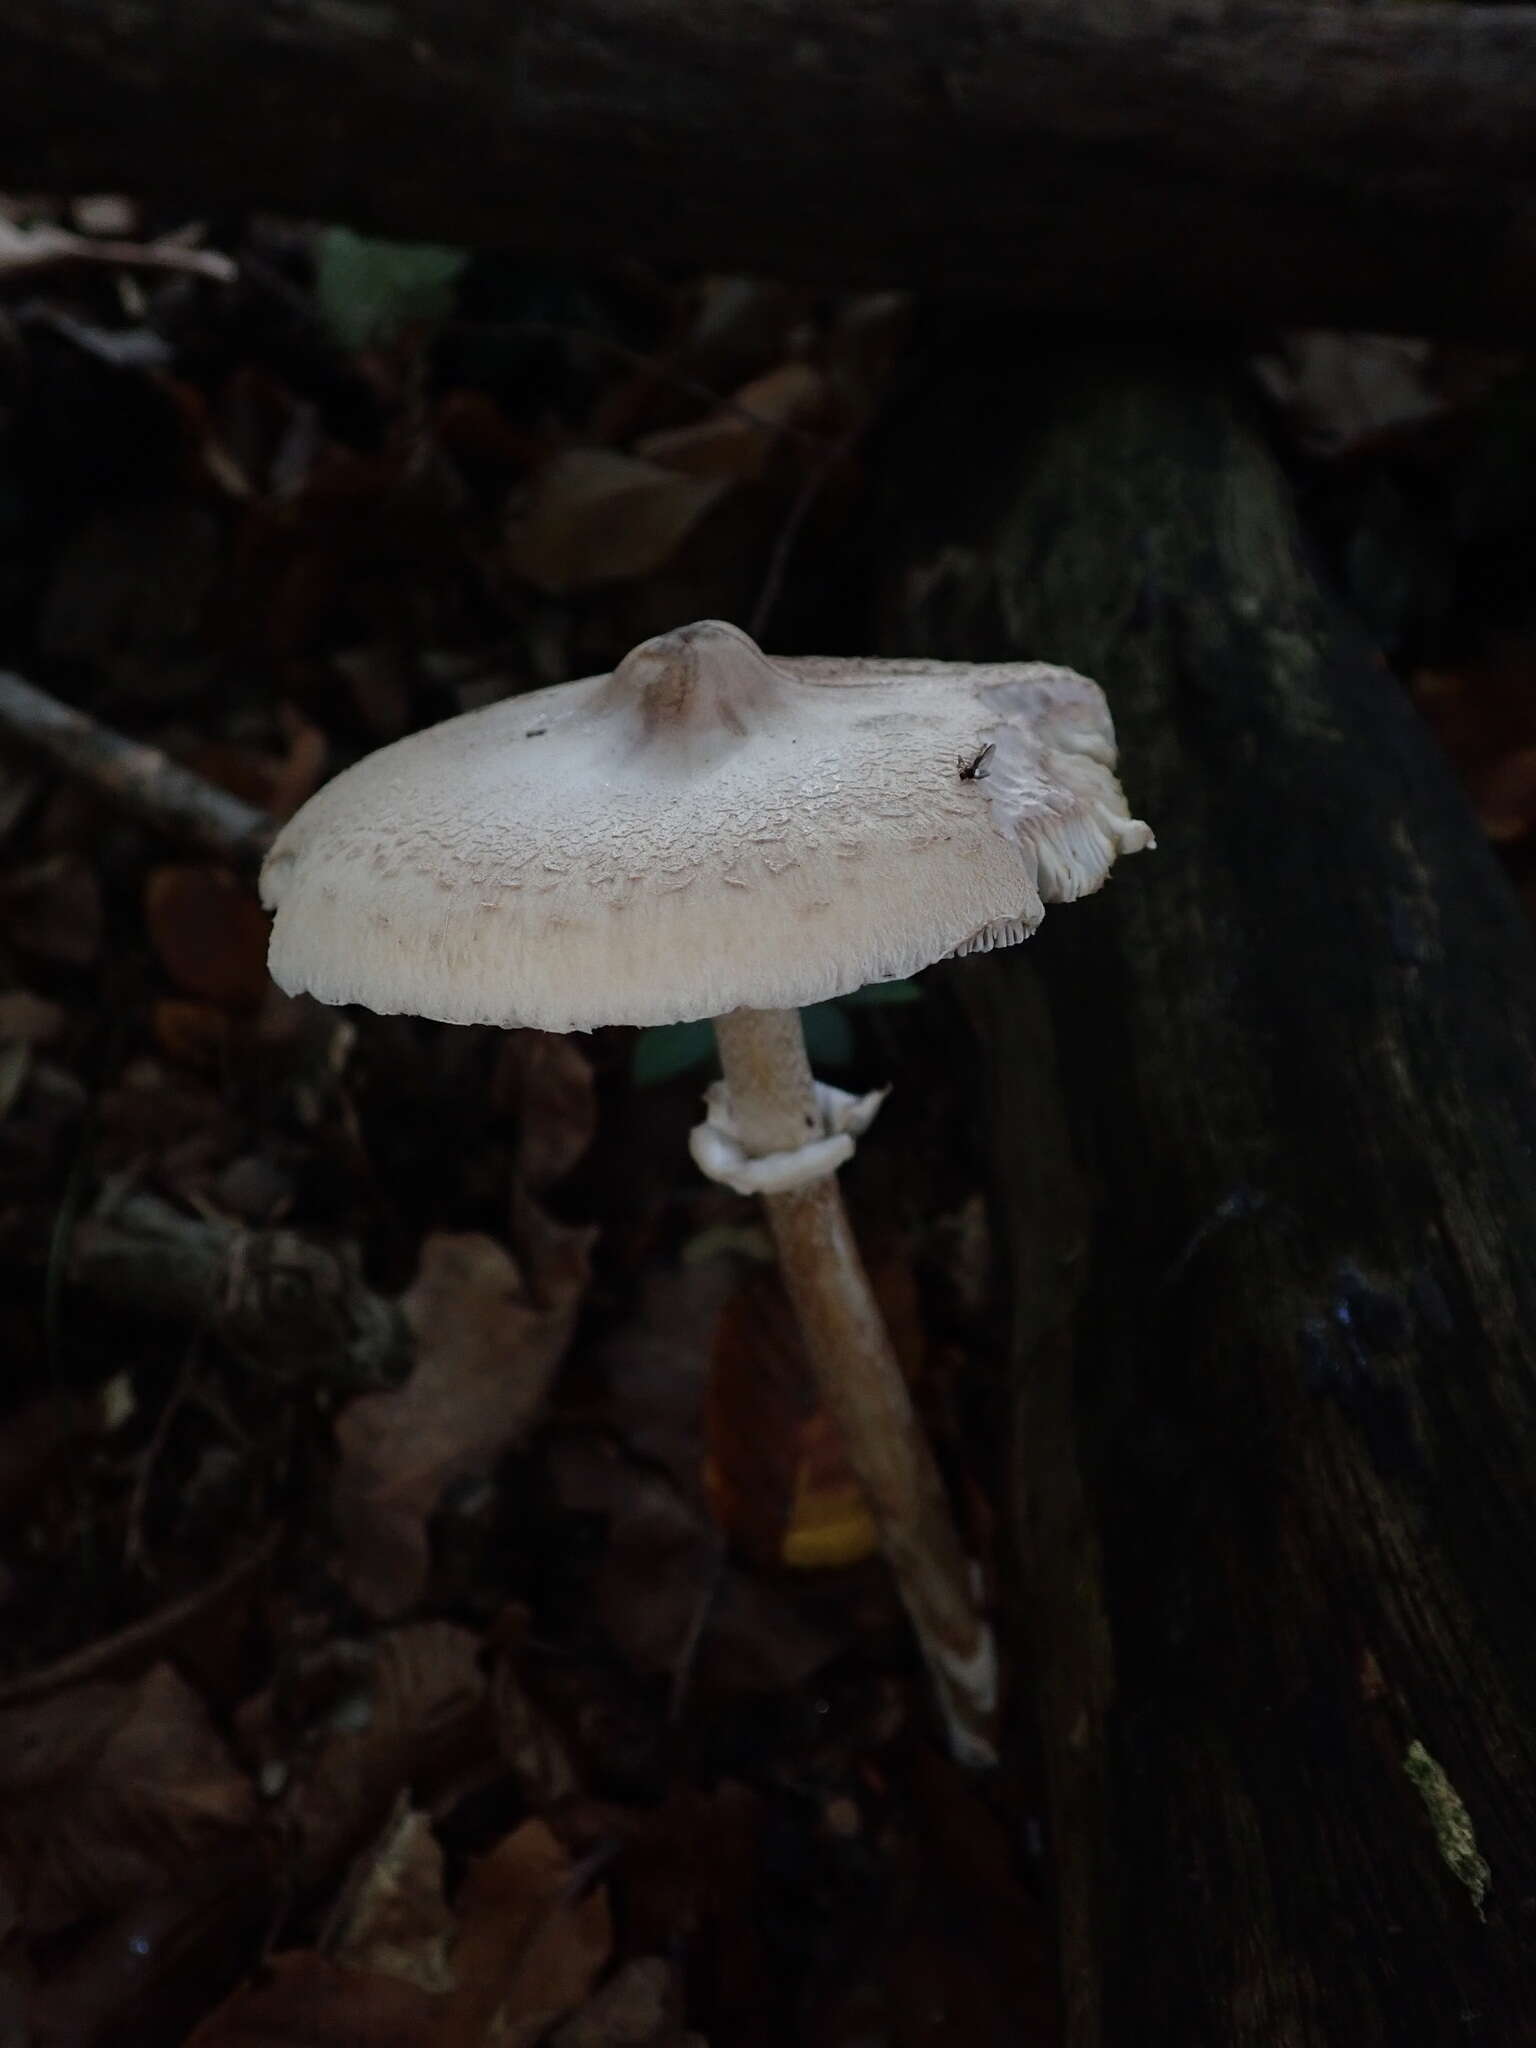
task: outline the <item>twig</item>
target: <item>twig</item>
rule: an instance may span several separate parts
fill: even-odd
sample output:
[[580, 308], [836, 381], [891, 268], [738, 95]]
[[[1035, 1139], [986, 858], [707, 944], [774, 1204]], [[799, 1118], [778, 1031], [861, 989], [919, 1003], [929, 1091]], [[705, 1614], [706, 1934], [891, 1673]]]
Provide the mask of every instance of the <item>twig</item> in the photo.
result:
[[127, 1669], [142, 1666], [163, 1656], [180, 1632], [206, 1609], [216, 1605], [272, 1560], [284, 1531], [274, 1527], [245, 1556], [194, 1592], [153, 1612], [139, 1620], [68, 1655], [0, 1685], [0, 1708], [38, 1699], [71, 1686], [122, 1674]]
[[185, 247], [171, 238], [145, 243], [84, 237], [48, 224], [22, 228], [0, 219], [0, 282], [49, 268], [76, 263], [99, 264], [116, 268], [167, 272], [199, 276], [216, 283], [231, 284], [239, 273], [234, 260], [215, 252]]
[[264, 854], [275, 827], [271, 816], [174, 762], [160, 750], [130, 739], [42, 691], [10, 671], [0, 670], [0, 736], [28, 747], [166, 835], [193, 844], [238, 866], [254, 866]]

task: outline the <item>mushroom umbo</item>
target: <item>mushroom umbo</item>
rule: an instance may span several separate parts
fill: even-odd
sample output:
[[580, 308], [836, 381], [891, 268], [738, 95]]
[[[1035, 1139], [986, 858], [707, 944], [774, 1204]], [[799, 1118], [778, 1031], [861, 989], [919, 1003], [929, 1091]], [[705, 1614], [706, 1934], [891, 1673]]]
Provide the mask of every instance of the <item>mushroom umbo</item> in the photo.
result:
[[800, 1007], [1028, 936], [1049, 902], [1069, 902], [1100, 887], [1117, 855], [1151, 845], [1149, 828], [1131, 817], [1115, 777], [1112, 721], [1098, 686], [1059, 666], [768, 656], [733, 625], [705, 620], [641, 643], [612, 672], [495, 703], [398, 742], [358, 762], [315, 795], [278, 836], [263, 872], [264, 899], [275, 912], [270, 969], [284, 990], [446, 1021], [571, 1030], [713, 1018], [724, 1070], [692, 1147], [703, 1170], [763, 1199], [823, 1398], [844, 1435], [961, 1757], [989, 1758], [995, 1687], [993, 1650], [941, 1484], [851, 1236], [835, 1174], [879, 1105], [813, 1082], [798, 1017]]

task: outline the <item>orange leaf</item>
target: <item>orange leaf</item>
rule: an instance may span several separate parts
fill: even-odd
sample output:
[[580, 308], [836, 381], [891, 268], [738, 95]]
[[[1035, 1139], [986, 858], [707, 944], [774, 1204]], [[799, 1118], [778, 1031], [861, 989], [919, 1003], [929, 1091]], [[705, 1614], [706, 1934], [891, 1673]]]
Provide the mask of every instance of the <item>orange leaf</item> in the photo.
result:
[[231, 1010], [252, 1010], [260, 1005], [268, 985], [266, 962], [268, 920], [254, 897], [227, 871], [201, 867], [169, 866], [156, 869], [149, 879], [146, 897], [146, 916], [152, 944], [168, 975], [187, 993]]
[[241, 1988], [197, 2028], [187, 2048], [435, 2048], [442, 2002], [407, 1982], [340, 1966], [313, 1952], [303, 1951], [277, 1957], [258, 1982]]
[[839, 1567], [864, 1560], [876, 1549], [876, 1533], [834, 1422], [820, 1407], [794, 1314], [775, 1271], [765, 1266], [752, 1272], [727, 1304], [718, 1322], [705, 1403], [705, 1486], [714, 1515], [731, 1536], [758, 1561], [806, 1569]]
[[456, 1903], [462, 1927], [452, 1956], [456, 1982], [442, 2048], [467, 2048], [489, 2038], [501, 2048], [531, 2048], [557, 2021], [582, 2003], [609, 1959], [613, 1937], [611, 1914], [604, 1890], [578, 1896], [568, 1853], [544, 1820], [531, 1817], [473, 1866]]

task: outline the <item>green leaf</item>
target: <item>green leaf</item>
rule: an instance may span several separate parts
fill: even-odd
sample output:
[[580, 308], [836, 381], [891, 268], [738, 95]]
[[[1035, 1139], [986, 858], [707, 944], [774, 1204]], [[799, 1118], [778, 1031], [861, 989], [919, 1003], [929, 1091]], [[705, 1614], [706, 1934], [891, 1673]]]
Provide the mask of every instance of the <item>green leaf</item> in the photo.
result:
[[332, 337], [344, 348], [357, 349], [390, 338], [409, 322], [438, 320], [452, 308], [456, 282], [468, 262], [468, 251], [444, 245], [403, 243], [362, 236], [342, 226], [324, 230], [317, 253], [316, 288], [320, 314]]
[[715, 1043], [712, 1025], [707, 1019], [641, 1029], [634, 1044], [631, 1067], [632, 1079], [637, 1086], [655, 1086], [715, 1060]]
[[809, 1058], [813, 1070], [848, 1067], [852, 1062], [856, 1050], [853, 1028], [838, 1002], [830, 1001], [811, 1006], [802, 1011], [801, 1018]]
[[[814, 1069], [843, 1069], [852, 1064], [856, 1050], [854, 1029], [842, 1005], [897, 1006], [921, 1000], [924, 990], [908, 980], [869, 985], [843, 998], [808, 1006], [800, 1015], [810, 1061]], [[645, 1028], [637, 1036], [631, 1062], [631, 1076], [636, 1086], [656, 1086], [697, 1068], [714, 1064], [716, 1051], [712, 1025], [706, 1020]]]
[[849, 1005], [870, 1007], [911, 1005], [924, 999], [925, 991], [922, 986], [911, 980], [900, 979], [866, 985], [839, 999]]

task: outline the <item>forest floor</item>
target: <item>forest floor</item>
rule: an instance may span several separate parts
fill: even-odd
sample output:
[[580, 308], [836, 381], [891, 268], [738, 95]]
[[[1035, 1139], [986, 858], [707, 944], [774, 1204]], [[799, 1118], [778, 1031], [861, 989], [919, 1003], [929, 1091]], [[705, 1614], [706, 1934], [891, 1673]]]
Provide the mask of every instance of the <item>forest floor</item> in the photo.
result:
[[[324, 1008], [271, 987], [252, 860], [212, 857], [0, 740], [0, 2041], [91, 2048], [192, 2040], [201, 2048], [467, 2048], [486, 2041], [592, 2048], [1046, 2044], [1057, 2038], [1049, 1885], [1026, 1670], [1014, 1669], [1005, 1767], [978, 1781], [947, 1758], [902, 1617], [829, 1421], [817, 1409], [754, 1206], [698, 1178], [686, 1149], [711, 1057], [707, 1029], [507, 1034]], [[894, 293], [833, 299], [747, 279], [566, 278], [522, 264], [260, 220], [191, 228], [110, 200], [0, 206], [0, 665], [281, 819], [340, 767], [403, 733], [508, 693], [603, 670], [645, 635], [702, 615], [736, 619], [773, 647], [840, 652], [872, 445], [922, 366], [922, 312]], [[1451, 752], [1486, 828], [1536, 902], [1536, 639], [1531, 508], [1536, 385], [1522, 360], [1362, 337], [1285, 336], [1253, 357], [1330, 566]], [[991, 1254], [984, 1129], [953, 1083], [975, 1060], [943, 971], [807, 1013], [818, 1070], [894, 1093], [847, 1180], [857, 1229], [991, 1598], [1009, 1611], [1006, 1283]]]

